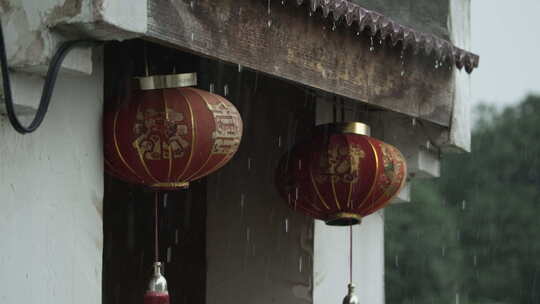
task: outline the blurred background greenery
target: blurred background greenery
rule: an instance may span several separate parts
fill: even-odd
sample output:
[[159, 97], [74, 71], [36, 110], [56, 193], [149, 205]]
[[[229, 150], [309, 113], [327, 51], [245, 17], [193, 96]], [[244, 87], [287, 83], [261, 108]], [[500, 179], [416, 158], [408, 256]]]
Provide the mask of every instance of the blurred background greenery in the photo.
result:
[[471, 153], [443, 155], [440, 179], [414, 182], [411, 203], [394, 205], [385, 209], [386, 264], [385, 283], [387, 303], [453, 303], [457, 304], [510, 303], [540, 303], [540, 96], [530, 96], [517, 105], [498, 110], [492, 106], [481, 105], [476, 108], [477, 121], [473, 131]]

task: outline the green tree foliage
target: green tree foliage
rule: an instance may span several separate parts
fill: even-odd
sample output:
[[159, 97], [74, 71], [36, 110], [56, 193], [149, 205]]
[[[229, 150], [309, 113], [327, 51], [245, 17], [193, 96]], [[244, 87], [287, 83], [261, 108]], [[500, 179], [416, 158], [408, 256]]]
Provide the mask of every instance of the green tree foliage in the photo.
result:
[[473, 304], [494, 303], [540, 303], [540, 97], [529, 96], [522, 103], [499, 112], [490, 107], [482, 106], [477, 110], [479, 118], [473, 132], [472, 143], [472, 153], [445, 155], [442, 164], [442, 177], [435, 181], [416, 182], [413, 186], [413, 203], [389, 207], [385, 213], [386, 231], [386, 303], [469, 303]]

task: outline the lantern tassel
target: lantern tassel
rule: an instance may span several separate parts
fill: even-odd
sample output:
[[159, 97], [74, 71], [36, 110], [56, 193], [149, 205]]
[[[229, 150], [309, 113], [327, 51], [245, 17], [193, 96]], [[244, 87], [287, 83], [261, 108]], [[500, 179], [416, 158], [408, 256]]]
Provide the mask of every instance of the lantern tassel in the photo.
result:
[[159, 240], [158, 227], [159, 229], [158, 220], [158, 194], [156, 191], [155, 198], [154, 231], [155, 233], [155, 260], [153, 266], [153, 274], [151, 278], [146, 292], [144, 298], [144, 304], [169, 304], [170, 300], [168, 291], [167, 286], [167, 282], [161, 271], [162, 265], [159, 261]]

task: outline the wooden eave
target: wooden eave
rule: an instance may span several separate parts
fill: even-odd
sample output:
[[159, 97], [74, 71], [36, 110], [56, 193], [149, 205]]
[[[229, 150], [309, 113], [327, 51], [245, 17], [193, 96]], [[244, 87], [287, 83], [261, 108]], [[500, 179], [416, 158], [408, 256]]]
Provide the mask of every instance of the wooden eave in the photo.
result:
[[[479, 63], [476, 55], [454, 49], [428, 35], [408, 35], [406, 30], [382, 15], [370, 13], [366, 19], [357, 19], [364, 13], [356, 7], [339, 5], [353, 5], [347, 0], [296, 0], [282, 1], [242, 0], [146, 0], [146, 31], [135, 36], [174, 48], [234, 64], [324, 91], [393, 111], [426, 120], [444, 127], [451, 125], [454, 98], [456, 94], [455, 73], [463, 73], [454, 68], [457, 63], [454, 58], [462, 58], [467, 65], [475, 66]], [[98, 20], [92, 25], [82, 27], [86, 33], [102, 39], [113, 39], [121, 33], [124, 37], [130, 32], [105, 19]], [[445, 45], [447, 51], [435, 50], [432, 45]], [[379, 24], [376, 31], [373, 24]]]

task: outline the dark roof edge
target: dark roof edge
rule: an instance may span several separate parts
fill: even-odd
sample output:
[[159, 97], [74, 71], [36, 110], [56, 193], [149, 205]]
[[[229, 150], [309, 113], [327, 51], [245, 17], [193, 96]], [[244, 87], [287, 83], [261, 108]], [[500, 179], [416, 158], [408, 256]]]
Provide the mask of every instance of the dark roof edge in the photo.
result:
[[448, 61], [456, 66], [460, 70], [464, 67], [469, 74], [479, 65], [479, 56], [455, 46], [450, 42], [434, 35], [417, 31], [409, 27], [402, 25], [379, 13], [364, 8], [357, 4], [344, 0], [288, 0], [295, 1], [299, 6], [308, 2], [309, 8], [313, 13], [320, 7], [325, 18], [331, 13], [336, 22], [343, 18], [347, 26], [352, 26], [354, 22], [357, 24], [359, 33], [368, 28], [371, 36], [375, 36], [379, 31], [381, 39], [389, 39], [394, 47], [398, 42], [402, 42], [403, 48], [412, 48], [414, 53], [417, 54], [421, 51], [427, 55], [434, 54], [440, 62]]

